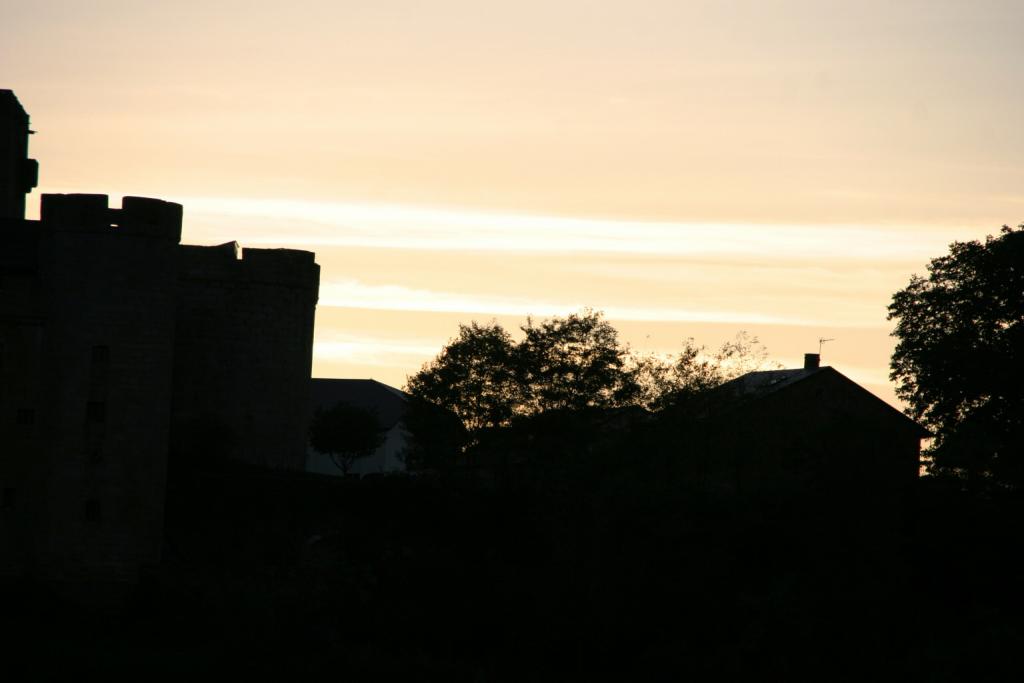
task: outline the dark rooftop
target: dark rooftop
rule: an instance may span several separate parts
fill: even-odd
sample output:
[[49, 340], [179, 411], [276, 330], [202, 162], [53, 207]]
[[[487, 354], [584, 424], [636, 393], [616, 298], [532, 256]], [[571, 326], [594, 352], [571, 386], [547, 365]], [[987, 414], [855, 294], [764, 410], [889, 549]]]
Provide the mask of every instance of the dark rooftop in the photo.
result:
[[736, 378], [722, 385], [719, 389], [724, 392], [731, 392], [735, 397], [750, 398], [756, 398], [789, 386], [829, 368], [825, 366], [812, 369], [787, 369], [751, 372]]
[[906, 415], [874, 394], [829, 366], [819, 367], [751, 372], [736, 378], [716, 388], [712, 393], [718, 402], [711, 411], [715, 412], [769, 396], [781, 390], [792, 386], [804, 380], [827, 373], [841, 378], [851, 389], [874, 399], [881, 412], [914, 426], [919, 432], [921, 438], [931, 437], [930, 433]]
[[341, 401], [362, 408], [375, 411], [382, 427], [389, 428], [401, 419], [409, 396], [400, 390], [372, 379], [330, 379], [312, 378], [311, 383], [311, 404], [314, 409], [329, 409]]

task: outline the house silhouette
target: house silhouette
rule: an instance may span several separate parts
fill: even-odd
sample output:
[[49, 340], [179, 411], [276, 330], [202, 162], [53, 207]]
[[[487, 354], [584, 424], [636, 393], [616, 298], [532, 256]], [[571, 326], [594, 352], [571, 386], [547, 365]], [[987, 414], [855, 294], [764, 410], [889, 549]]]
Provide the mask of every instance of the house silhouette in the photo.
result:
[[931, 435], [924, 428], [832, 367], [820, 366], [820, 354], [806, 354], [803, 368], [751, 372], [725, 383], [700, 399], [693, 434], [692, 450], [701, 454], [697, 464], [700, 476], [713, 486], [739, 493], [865, 490], [897, 492], [913, 484], [920, 472], [920, 442]]

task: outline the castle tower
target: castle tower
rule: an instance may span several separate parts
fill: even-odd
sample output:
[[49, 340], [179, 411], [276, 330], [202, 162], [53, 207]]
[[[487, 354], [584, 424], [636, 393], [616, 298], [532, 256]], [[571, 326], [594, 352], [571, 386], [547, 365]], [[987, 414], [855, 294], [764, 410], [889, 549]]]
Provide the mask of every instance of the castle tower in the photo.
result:
[[38, 163], [33, 159], [28, 159], [28, 137], [32, 132], [29, 128], [29, 117], [14, 94], [11, 90], [0, 89], [0, 219], [24, 219], [25, 213], [26, 195], [37, 185], [38, 175]]
[[305, 460], [313, 329], [320, 271], [311, 252], [282, 249], [239, 249], [235, 243], [210, 247], [181, 245], [182, 205], [156, 199], [124, 196], [120, 208], [111, 207], [106, 194], [43, 194], [39, 220], [25, 220], [26, 195], [37, 185], [37, 163], [28, 156], [29, 118], [12, 91], [0, 89], [0, 576], [28, 576], [61, 585], [129, 584], [161, 558], [168, 460], [175, 457], [213, 456], [276, 469], [301, 469]]
[[35, 420], [43, 449], [38, 464], [44, 470], [37, 496], [42, 505], [33, 512], [36, 576], [53, 581], [134, 581], [140, 567], [159, 562], [162, 537], [174, 348], [177, 257], [182, 221], [182, 205], [149, 198], [124, 197], [120, 209], [109, 206], [107, 195], [45, 194], [41, 197], [39, 289], [40, 311], [45, 320], [40, 378], [41, 404]]

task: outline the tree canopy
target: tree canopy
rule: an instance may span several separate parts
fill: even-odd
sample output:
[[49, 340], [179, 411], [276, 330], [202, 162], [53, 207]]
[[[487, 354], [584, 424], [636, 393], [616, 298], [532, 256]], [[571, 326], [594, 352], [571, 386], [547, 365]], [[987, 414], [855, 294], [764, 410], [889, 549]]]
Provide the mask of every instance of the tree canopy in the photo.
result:
[[618, 332], [599, 312], [587, 309], [567, 316], [536, 321], [530, 318], [519, 328], [523, 338], [517, 342], [498, 322], [461, 324], [458, 336], [449, 341], [436, 358], [407, 380], [406, 391], [420, 400], [451, 410], [461, 419], [470, 434], [511, 425], [513, 421], [555, 411], [572, 411], [639, 406], [652, 410], [668, 407], [682, 397], [702, 391], [763, 364], [767, 354], [756, 338], [742, 333], [713, 353], [687, 339], [681, 352], [668, 358], [651, 354], [636, 354], [618, 340]]
[[355, 460], [373, 454], [384, 441], [384, 432], [374, 411], [342, 401], [327, 410], [318, 409], [315, 413], [310, 426], [310, 444], [314, 450], [329, 456], [342, 473], [347, 474]]
[[406, 391], [416, 397], [454, 412], [470, 431], [507, 425], [516, 412], [524, 410], [525, 392], [518, 378], [518, 362], [516, 346], [509, 334], [498, 323], [480, 324], [475, 321], [468, 325], [459, 325], [459, 335], [450, 341], [433, 361], [427, 364], [416, 374], [407, 379]]
[[1024, 485], [1024, 404], [1020, 378], [1024, 377], [1024, 224], [1015, 230], [1004, 226], [1000, 234], [983, 241], [953, 242], [947, 255], [933, 259], [927, 266], [928, 277], [913, 275], [907, 287], [897, 292], [888, 308], [889, 320], [897, 320], [893, 335], [899, 340], [891, 360], [890, 378], [897, 383], [897, 395], [908, 403], [910, 414], [933, 432], [935, 439], [929, 451], [931, 472], [1006, 486]]
[[658, 410], [682, 403], [740, 375], [771, 365], [768, 361], [768, 352], [756, 337], [740, 330], [733, 340], [725, 342], [714, 352], [698, 344], [691, 338], [684, 340], [681, 351], [666, 359], [652, 354], [634, 356], [631, 361], [633, 373], [640, 388], [634, 403], [650, 410]]
[[525, 395], [527, 413], [538, 413], [550, 410], [575, 410], [591, 407], [614, 407], [630, 402], [637, 392], [636, 380], [628, 368], [628, 350], [619, 343], [617, 330], [598, 313], [589, 310], [579, 314], [574, 313], [564, 318], [553, 318], [536, 323], [530, 318], [521, 329], [525, 337], [516, 349], [518, 378]]

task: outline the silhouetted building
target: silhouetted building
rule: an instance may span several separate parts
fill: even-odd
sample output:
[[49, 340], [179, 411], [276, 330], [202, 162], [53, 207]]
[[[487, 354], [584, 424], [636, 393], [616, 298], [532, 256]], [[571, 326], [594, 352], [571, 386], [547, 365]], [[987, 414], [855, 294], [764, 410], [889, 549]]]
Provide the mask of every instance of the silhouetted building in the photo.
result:
[[831, 367], [820, 367], [818, 354], [806, 354], [804, 368], [750, 372], [723, 385], [705, 397], [690, 447], [701, 455], [699, 467], [709, 483], [741, 493], [760, 490], [833, 491], [848, 488], [895, 491], [913, 483], [920, 471], [920, 441], [931, 434], [908, 417]]
[[125, 197], [120, 209], [109, 207], [106, 195], [42, 195], [39, 221], [24, 219], [25, 195], [35, 185], [36, 167], [27, 157], [28, 118], [11, 91], [0, 92], [0, 353], [0, 574], [28, 574], [53, 580], [132, 580], [141, 566], [159, 561], [169, 445], [174, 443], [178, 458], [204, 446], [196, 437], [219, 439], [230, 458], [267, 467], [301, 470], [305, 459], [312, 335], [320, 272], [311, 252], [240, 248], [234, 243], [213, 247], [181, 246], [182, 206], [156, 199]]
[[[404, 456], [411, 437], [404, 423], [409, 397], [405, 392], [371, 379], [330, 379], [312, 378], [311, 383], [312, 410], [329, 410], [339, 403], [345, 403], [372, 412], [385, 434], [383, 442], [376, 452], [353, 462], [348, 472], [359, 475], [406, 471]], [[310, 447], [306, 458], [306, 471], [313, 473], [339, 475], [344, 474], [329, 455], [319, 453]]]
[[183, 449], [196, 424], [218, 428], [229, 458], [275, 469], [303, 470], [306, 451], [315, 306], [318, 298], [319, 270], [312, 252], [283, 249], [243, 249], [235, 242], [213, 247], [179, 245], [178, 258], [172, 430], [183, 437], [174, 442]]
[[38, 163], [28, 157], [28, 137], [32, 132], [29, 127], [29, 117], [11, 90], [0, 90], [0, 219], [22, 219], [25, 213], [25, 196], [36, 186], [38, 177]]

